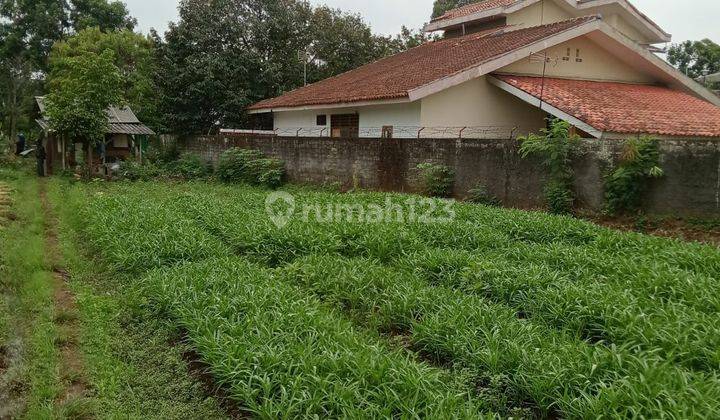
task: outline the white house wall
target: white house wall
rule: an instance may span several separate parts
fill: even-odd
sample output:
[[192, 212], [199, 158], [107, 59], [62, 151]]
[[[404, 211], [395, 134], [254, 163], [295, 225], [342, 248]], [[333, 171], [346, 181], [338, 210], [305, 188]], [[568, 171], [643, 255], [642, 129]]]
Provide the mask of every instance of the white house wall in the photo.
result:
[[[545, 126], [545, 113], [490, 84], [484, 76], [450, 88], [422, 99], [421, 125], [425, 127], [469, 127], [478, 130], [487, 129], [488, 135], [482, 137], [493, 137], [492, 133], [503, 136], [510, 133], [514, 128], [517, 133], [523, 134], [536, 131]], [[473, 130], [468, 130], [470, 136]]]
[[[331, 115], [358, 113], [359, 117], [360, 135], [366, 137], [379, 137], [383, 126], [394, 126], [398, 130], [405, 127], [409, 130], [414, 131], [420, 126], [421, 107], [420, 100], [413, 103], [406, 103], [382, 105], [295, 111], [283, 111], [274, 113], [274, 128], [282, 132], [289, 132], [300, 129], [302, 134], [313, 135], [319, 135], [330, 136]], [[319, 115], [327, 115], [327, 124], [319, 127], [316, 123]]]
[[[656, 83], [654, 78], [628, 65], [608, 52], [596, 43], [585, 36], [561, 44], [546, 50], [540, 51], [533, 57], [528, 57], [503, 68], [497, 72], [524, 75], [540, 75], [544, 74], [548, 77], [566, 78], [605, 81], [616, 81], [634, 83]], [[544, 55], [550, 61], [544, 65], [542, 59]], [[577, 50], [580, 50], [580, 56], [577, 58]], [[565, 62], [564, 57], [569, 57]], [[568, 48], [571, 54], [568, 56]], [[583, 61], [578, 62], [578, 58]]]

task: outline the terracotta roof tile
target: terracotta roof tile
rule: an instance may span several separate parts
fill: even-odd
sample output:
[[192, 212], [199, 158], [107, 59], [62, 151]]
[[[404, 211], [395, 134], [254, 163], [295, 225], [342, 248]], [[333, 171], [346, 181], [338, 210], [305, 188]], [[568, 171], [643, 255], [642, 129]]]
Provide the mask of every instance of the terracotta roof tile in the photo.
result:
[[617, 133], [633, 134], [637, 133], [687, 137], [720, 137], [720, 108], [710, 103], [685, 93], [663, 87], [622, 83], [546, 78], [544, 82], [538, 77], [503, 75], [494, 75], [499, 79], [539, 99], [542, 91], [542, 100], [547, 103], [601, 131]]
[[448, 11], [444, 14], [432, 20], [431, 22], [435, 22], [458, 18], [501, 7], [506, 7], [518, 2], [518, 0], [486, 0], [456, 8]]
[[252, 110], [359, 102], [367, 101], [408, 98], [408, 91], [486, 62], [510, 52], [590, 22], [601, 19], [597, 16], [588, 16], [580, 18], [524, 29], [498, 28], [457, 38], [448, 39], [427, 43], [399, 54], [375, 62], [345, 73], [287, 93], [279, 97], [259, 102], [248, 108]]

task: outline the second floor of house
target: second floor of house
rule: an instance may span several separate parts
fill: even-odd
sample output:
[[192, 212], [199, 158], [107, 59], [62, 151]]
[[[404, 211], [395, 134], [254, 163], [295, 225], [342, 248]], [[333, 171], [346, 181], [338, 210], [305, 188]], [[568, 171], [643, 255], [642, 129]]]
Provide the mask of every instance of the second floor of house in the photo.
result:
[[427, 24], [425, 28], [426, 32], [444, 31], [446, 37], [455, 37], [501, 27], [508, 27], [520, 29], [551, 23], [588, 15], [601, 15], [603, 20], [624, 36], [654, 51], [654, 44], [670, 42], [671, 36], [627, 0], [484, 0], [451, 10]]

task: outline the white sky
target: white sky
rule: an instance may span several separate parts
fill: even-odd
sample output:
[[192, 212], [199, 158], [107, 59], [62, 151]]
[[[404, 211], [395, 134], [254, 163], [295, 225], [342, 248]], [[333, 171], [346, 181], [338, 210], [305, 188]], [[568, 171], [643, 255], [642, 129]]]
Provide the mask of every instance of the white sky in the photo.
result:
[[[709, 38], [720, 44], [720, 25], [717, 21], [720, 17], [720, 0], [632, 0], [633, 4], [667, 31], [673, 35], [673, 42]], [[374, 31], [380, 34], [397, 34], [401, 26], [405, 25], [411, 28], [419, 28], [428, 21], [432, 11], [433, 0], [309, 0], [313, 5], [324, 4], [350, 12], [361, 14]], [[124, 0], [133, 16], [138, 19], [139, 29], [144, 32], [148, 32], [150, 28], [156, 28], [163, 34], [169, 21], [177, 21], [178, 17], [177, 10], [178, 0]]]

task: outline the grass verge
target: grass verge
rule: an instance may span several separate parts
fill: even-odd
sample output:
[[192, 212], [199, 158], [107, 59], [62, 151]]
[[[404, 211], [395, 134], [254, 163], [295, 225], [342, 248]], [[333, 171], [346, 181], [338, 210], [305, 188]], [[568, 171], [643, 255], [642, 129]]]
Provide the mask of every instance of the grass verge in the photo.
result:
[[101, 418], [164, 419], [181, 419], [190, 418], [219, 419], [228, 417], [215, 398], [209, 395], [201, 377], [189, 372], [185, 356], [191, 349], [180, 340], [174, 328], [165, 322], [152, 316], [146, 308], [144, 299], [131, 286], [132, 280], [120, 271], [104, 263], [89, 252], [78, 233], [85, 221], [74, 209], [86, 202], [85, 193], [62, 180], [55, 179], [50, 182], [49, 196], [59, 220], [58, 239], [64, 262], [71, 278], [70, 287], [76, 298], [80, 331], [79, 344], [85, 358], [88, 380], [94, 391], [92, 402], [94, 416]]

